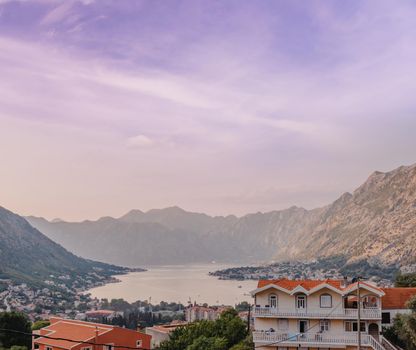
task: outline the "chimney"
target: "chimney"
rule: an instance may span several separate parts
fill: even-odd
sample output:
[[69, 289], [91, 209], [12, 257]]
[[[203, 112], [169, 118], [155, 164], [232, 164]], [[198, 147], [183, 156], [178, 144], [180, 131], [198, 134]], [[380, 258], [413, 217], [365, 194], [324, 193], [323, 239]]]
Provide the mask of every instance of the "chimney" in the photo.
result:
[[348, 285], [348, 277], [346, 276], [344, 276], [342, 281], [341, 282], [341, 288], [346, 288]]

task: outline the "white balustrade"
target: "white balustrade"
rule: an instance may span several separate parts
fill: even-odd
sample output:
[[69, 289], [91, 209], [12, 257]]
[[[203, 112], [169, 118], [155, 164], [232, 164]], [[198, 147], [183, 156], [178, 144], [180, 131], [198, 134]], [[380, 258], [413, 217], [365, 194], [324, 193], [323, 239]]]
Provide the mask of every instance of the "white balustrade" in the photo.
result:
[[[292, 334], [288, 333], [283, 333], [264, 331], [253, 331], [253, 341], [256, 343], [264, 343], [264, 345], [273, 345], [279, 343], [293, 345], [293, 343], [301, 344], [336, 345], [358, 345], [358, 336], [356, 333], [352, 334], [337, 334], [315, 333]], [[363, 346], [370, 346], [375, 350], [386, 350], [375, 338], [367, 334], [361, 334], [361, 342]]]
[[[295, 309], [287, 310], [278, 308], [266, 307], [255, 307], [252, 314], [256, 317], [302, 317], [309, 318], [313, 317], [318, 318], [334, 319], [339, 318], [353, 319], [357, 318], [358, 314], [358, 309], [348, 309], [338, 308], [334, 310], [328, 309], [323, 310], [315, 309]], [[381, 309], [361, 309], [360, 315], [362, 319], [381, 319]]]

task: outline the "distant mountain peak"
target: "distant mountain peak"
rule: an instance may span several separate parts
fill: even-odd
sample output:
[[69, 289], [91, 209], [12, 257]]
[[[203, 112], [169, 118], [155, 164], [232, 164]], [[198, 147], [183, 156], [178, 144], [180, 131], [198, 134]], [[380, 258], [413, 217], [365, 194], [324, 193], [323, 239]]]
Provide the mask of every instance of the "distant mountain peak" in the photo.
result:
[[30, 221], [51, 237], [81, 255], [96, 259], [113, 259], [106, 261], [121, 264], [174, 263], [199, 262], [203, 259], [235, 262], [240, 259], [305, 259], [343, 254], [350, 259], [378, 259], [383, 263], [406, 264], [416, 261], [416, 164], [400, 167], [388, 172], [377, 171], [371, 174], [365, 182], [352, 193], [347, 192], [331, 203], [323, 207], [309, 210], [296, 206], [281, 210], [248, 214], [241, 217], [231, 216], [211, 216], [187, 211], [177, 206], [149, 210], [145, 212], [136, 209], [111, 222], [91, 221], [79, 224], [67, 223], [63, 225], [34, 220]]
[[58, 223], [63, 222], [65, 221], [59, 218], [55, 218], [50, 221], [53, 223]]

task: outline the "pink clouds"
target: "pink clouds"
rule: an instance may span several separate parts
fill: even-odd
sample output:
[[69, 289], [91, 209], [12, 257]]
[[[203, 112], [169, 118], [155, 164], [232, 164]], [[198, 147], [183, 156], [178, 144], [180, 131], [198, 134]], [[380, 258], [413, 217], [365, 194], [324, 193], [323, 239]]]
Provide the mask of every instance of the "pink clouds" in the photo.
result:
[[[175, 205], [216, 214], [222, 214], [282, 208], [294, 204], [310, 207], [320, 205], [359, 184], [374, 169], [382, 170], [414, 162], [415, 138], [408, 132], [416, 127], [414, 93], [416, 86], [414, 5], [407, 1], [398, 6], [388, 2], [356, 2], [338, 7], [319, 0], [304, 8], [300, 2], [274, 3], [230, 2], [226, 5], [203, 1], [176, 8], [163, 2], [106, 2], [59, 2], [0, 2], [0, 77], [0, 155], [6, 170], [0, 176], [4, 205], [23, 213], [79, 219], [107, 214], [116, 215], [133, 207], [148, 208]], [[18, 9], [26, 20], [21, 23], [13, 16]], [[330, 182], [329, 190], [317, 193]], [[171, 18], [174, 9], [177, 17]]]

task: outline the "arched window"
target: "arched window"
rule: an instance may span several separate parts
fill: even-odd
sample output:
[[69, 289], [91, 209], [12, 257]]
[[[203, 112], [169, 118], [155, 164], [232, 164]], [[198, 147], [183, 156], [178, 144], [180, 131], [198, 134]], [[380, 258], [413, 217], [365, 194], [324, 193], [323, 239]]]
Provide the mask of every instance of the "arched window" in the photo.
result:
[[332, 296], [329, 294], [321, 294], [320, 297], [320, 307], [323, 308], [331, 308], [332, 306]]
[[270, 307], [275, 308], [277, 308], [278, 304], [278, 299], [276, 295], [275, 294], [271, 294], [270, 296], [269, 294], [269, 303]]

